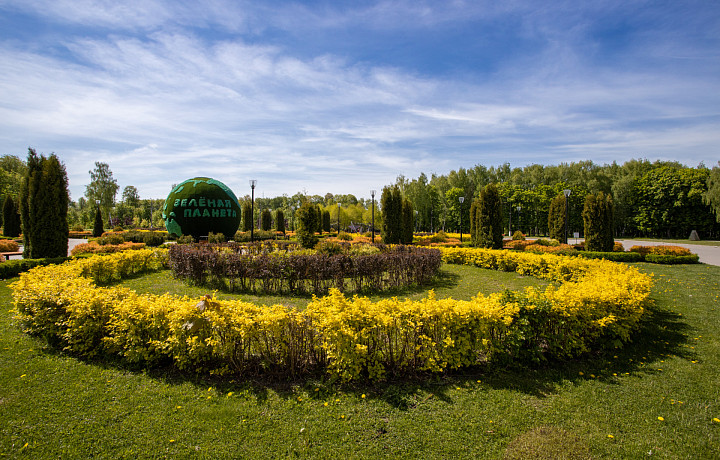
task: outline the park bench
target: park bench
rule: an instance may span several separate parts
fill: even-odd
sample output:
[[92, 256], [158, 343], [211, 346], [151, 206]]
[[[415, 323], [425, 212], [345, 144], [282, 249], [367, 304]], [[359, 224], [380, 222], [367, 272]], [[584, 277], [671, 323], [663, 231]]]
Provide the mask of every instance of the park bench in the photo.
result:
[[23, 252], [22, 251], [19, 251], [15, 252], [4, 252], [0, 253], [2, 255], [5, 257], [5, 260], [9, 260], [11, 257], [12, 256], [22, 256]]

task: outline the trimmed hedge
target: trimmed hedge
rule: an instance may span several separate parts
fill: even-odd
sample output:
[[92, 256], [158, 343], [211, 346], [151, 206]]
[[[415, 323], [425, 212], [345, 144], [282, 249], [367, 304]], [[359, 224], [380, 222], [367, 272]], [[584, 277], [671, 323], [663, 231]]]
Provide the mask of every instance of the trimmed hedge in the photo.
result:
[[6, 279], [14, 277], [35, 267], [63, 263], [71, 258], [66, 257], [61, 257], [57, 258], [26, 259], [14, 260], [10, 260], [0, 263], [0, 279]]
[[661, 264], [692, 264], [699, 263], [699, 256], [696, 254], [675, 256], [671, 255], [652, 254], [645, 255], [645, 262]]
[[334, 288], [342, 292], [380, 291], [427, 283], [436, 275], [442, 262], [440, 253], [437, 249], [420, 248], [409, 246], [380, 247], [380, 251], [373, 254], [354, 254], [343, 249], [350, 244], [331, 243], [327, 242], [316, 254], [305, 251], [287, 252], [291, 245], [277, 245], [286, 252], [278, 251], [257, 253], [259, 247], [274, 247], [270, 245], [249, 247], [235, 243], [219, 244], [173, 245], [169, 250], [170, 267], [177, 278], [184, 279], [195, 285], [234, 291], [244, 291], [272, 293], [306, 293], [323, 294]]
[[588, 259], [603, 259], [616, 262], [632, 263], [645, 261], [645, 258], [642, 254], [633, 252], [602, 252], [582, 251], [578, 251], [577, 256]]

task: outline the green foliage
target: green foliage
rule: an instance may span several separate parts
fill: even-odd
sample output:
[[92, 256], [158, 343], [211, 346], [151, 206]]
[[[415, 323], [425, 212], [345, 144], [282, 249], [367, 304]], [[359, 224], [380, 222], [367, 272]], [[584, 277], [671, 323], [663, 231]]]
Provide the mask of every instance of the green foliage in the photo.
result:
[[302, 246], [309, 249], [314, 248], [318, 241], [318, 238], [315, 233], [316, 229], [319, 227], [320, 217], [318, 214], [317, 207], [308, 201], [304, 201], [296, 213], [297, 225], [296, 234]]
[[614, 228], [614, 207], [612, 197], [599, 191], [597, 195], [587, 194], [582, 214], [584, 222], [585, 236], [585, 248], [588, 251], [603, 252], [613, 252], [614, 240], [613, 236]]
[[565, 231], [566, 201], [566, 197], [562, 193], [555, 196], [551, 201], [548, 214], [548, 226], [550, 238], [555, 239], [563, 243], [567, 243]]
[[208, 242], [216, 244], [223, 243], [227, 240], [224, 234], [220, 233], [216, 233], [210, 232], [208, 236]]
[[24, 258], [63, 257], [67, 255], [68, 230], [67, 215], [69, 200], [69, 196], [67, 176], [64, 166], [54, 154], [47, 158], [38, 155], [33, 149], [29, 149], [28, 160], [28, 170], [21, 189], [20, 204], [24, 243]]
[[706, 234], [712, 230], [714, 221], [711, 207], [703, 202], [704, 195], [707, 203], [707, 190], [710, 171], [706, 169], [696, 169], [677, 166], [666, 165], [652, 169], [645, 174], [637, 181], [637, 190], [638, 200], [635, 221], [640, 231], [660, 236], [671, 237], [675, 236], [687, 238], [692, 230], [696, 230], [701, 234]]
[[707, 205], [711, 207], [715, 214], [716, 221], [720, 223], [720, 161], [718, 161], [718, 166], [713, 167], [711, 171], [709, 172], [707, 182], [707, 190], [703, 195], [703, 202]]
[[272, 227], [272, 214], [270, 210], [271, 209], [264, 208], [261, 214], [261, 222], [260, 229], [266, 231], [270, 231]]
[[242, 205], [242, 227], [244, 232], [250, 232], [253, 226], [253, 219], [252, 202], [245, 201]]
[[85, 196], [91, 205], [98, 202], [103, 215], [109, 215], [115, 203], [115, 198], [119, 187], [107, 163], [99, 162], [95, 162], [95, 168], [89, 172], [91, 181], [86, 187]]
[[602, 252], [582, 251], [578, 251], [577, 255], [584, 258], [591, 259], [603, 259], [615, 262], [633, 263], [645, 261], [645, 257], [642, 254], [633, 252]]
[[285, 217], [284, 212], [280, 209], [279, 208], [276, 212], [275, 220], [276, 224], [276, 231], [285, 234], [286, 229], [285, 222]]
[[326, 233], [331, 231], [331, 219], [330, 212], [326, 210], [322, 212], [323, 225], [323, 229]]
[[524, 235], [520, 230], [516, 230], [513, 234], [512, 236], [512, 240], [517, 241], [525, 241], [526, 239]]
[[678, 256], [671, 255], [653, 254], [646, 254], [645, 257], [645, 261], [650, 263], [671, 265], [684, 264], [694, 264], [699, 263], [699, 257], [697, 254]]
[[315, 249], [319, 254], [332, 255], [336, 255], [340, 254], [344, 252], [343, 246], [336, 242], [323, 240], [316, 245]]
[[401, 244], [411, 244], [413, 240], [414, 218], [414, 211], [413, 204], [407, 199], [402, 199], [402, 221]]
[[104, 232], [104, 227], [100, 207], [96, 207], [93, 230], [92, 235], [94, 237], [100, 237]]
[[403, 236], [403, 229], [402, 198], [400, 190], [397, 186], [387, 186], [383, 188], [381, 197], [382, 223], [382, 236], [384, 244], [397, 244], [401, 243]]
[[0, 279], [5, 279], [12, 278], [35, 267], [62, 263], [71, 259], [68, 257], [60, 257], [56, 258], [24, 259], [14, 260], [10, 260], [0, 263]]
[[20, 215], [18, 214], [17, 207], [11, 195], [6, 195], [3, 205], [3, 235], [10, 237], [15, 237], [19, 236], [21, 231], [20, 224]]
[[475, 204], [475, 245], [480, 247], [496, 249], [501, 249], [503, 245], [503, 228], [502, 205], [498, 189], [494, 184], [489, 184], [482, 189]]

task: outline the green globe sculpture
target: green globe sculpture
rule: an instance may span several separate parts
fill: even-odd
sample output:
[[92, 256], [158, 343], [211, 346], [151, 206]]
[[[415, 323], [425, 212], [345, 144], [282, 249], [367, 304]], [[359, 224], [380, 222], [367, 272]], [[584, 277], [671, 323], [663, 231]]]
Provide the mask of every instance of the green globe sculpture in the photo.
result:
[[185, 181], [174, 187], [165, 201], [162, 215], [168, 232], [177, 236], [190, 235], [196, 240], [211, 233], [221, 233], [231, 239], [237, 230], [241, 219], [241, 209], [235, 194], [223, 183], [214, 179], [203, 177], [197, 177]]

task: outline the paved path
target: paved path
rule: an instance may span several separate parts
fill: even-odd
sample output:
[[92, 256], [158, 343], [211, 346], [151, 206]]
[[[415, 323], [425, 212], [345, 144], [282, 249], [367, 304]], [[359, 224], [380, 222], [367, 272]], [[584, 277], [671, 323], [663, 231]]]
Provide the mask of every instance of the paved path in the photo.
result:
[[615, 241], [622, 243], [626, 251], [630, 249], [633, 246], [655, 246], [659, 245], [670, 246], [678, 246], [686, 248], [699, 256], [699, 261], [706, 264], [720, 266], [720, 246], [710, 246], [694, 244], [687, 244], [669, 243], [654, 241], [649, 241], [626, 239], [628, 240], [616, 239]]

